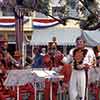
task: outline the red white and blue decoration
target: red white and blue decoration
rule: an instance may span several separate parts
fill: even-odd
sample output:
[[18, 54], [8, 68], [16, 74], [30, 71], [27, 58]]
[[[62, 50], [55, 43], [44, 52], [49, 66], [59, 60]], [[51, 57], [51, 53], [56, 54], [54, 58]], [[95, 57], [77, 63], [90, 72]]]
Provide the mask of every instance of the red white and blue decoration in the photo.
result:
[[[57, 25], [60, 24], [59, 21], [55, 20], [56, 19], [52, 19], [44, 18], [46, 19], [42, 18], [40, 19], [32, 19], [32, 28], [35, 29], [42, 29], [52, 27]], [[16, 19], [13, 17], [0, 17], [0, 27], [5, 28], [11, 28], [15, 27], [16, 23]], [[28, 17], [24, 17], [24, 24], [28, 22], [29, 20], [29, 18]]]
[[60, 24], [57, 20], [53, 19], [34, 19], [32, 20], [33, 28], [41, 29], [42, 28], [47, 28], [55, 26], [59, 24]]
[[[11, 27], [9, 28], [15, 27], [16, 23], [16, 21], [14, 17], [0, 17], [0, 27], [4, 28], [8, 28]], [[29, 18], [28, 17], [24, 17], [24, 23], [28, 22], [29, 20]]]

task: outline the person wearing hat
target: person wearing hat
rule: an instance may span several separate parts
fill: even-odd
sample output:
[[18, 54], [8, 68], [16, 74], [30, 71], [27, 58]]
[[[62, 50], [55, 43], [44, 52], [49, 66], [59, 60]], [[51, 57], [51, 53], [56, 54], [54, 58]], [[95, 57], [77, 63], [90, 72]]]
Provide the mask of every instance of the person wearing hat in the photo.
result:
[[[96, 46], [95, 50], [96, 58], [96, 67], [92, 68], [89, 72], [89, 84], [90, 90], [91, 92], [95, 94], [95, 99], [98, 100], [100, 99], [100, 46], [98, 46], [100, 45]], [[94, 88], [95, 86], [95, 90]], [[93, 91], [91, 91], [91, 90], [92, 90]]]
[[[47, 69], [52, 70], [54, 70], [58, 73], [62, 75], [64, 75], [64, 79], [60, 82], [61, 84], [60, 85], [63, 89], [68, 88], [67, 86], [68, 80], [69, 82], [71, 72], [71, 68], [70, 64], [64, 64], [63, 65], [62, 60], [64, 56], [58, 49], [57, 51], [57, 43], [53, 42], [49, 42], [48, 45], [48, 51], [46, 55], [44, 57], [43, 62], [44, 60], [44, 65]], [[44, 96], [44, 98], [45, 100], [49, 100], [50, 96], [50, 81], [49, 80], [45, 80]], [[53, 82], [52, 85], [53, 94], [52, 95], [52, 100], [57, 100], [57, 93], [59, 85], [59, 82]]]
[[8, 41], [5, 37], [1, 37], [0, 42], [0, 49], [3, 50], [7, 50], [8, 46]]
[[14, 64], [16, 68], [21, 68], [22, 65], [21, 64], [22, 55], [19, 51], [15, 51], [14, 53], [14, 57], [15, 61], [14, 59]]
[[6, 37], [5, 39], [4, 35], [2, 38], [1, 36], [0, 42], [1, 46], [0, 44], [0, 49], [3, 53], [5, 64], [6, 62], [6, 67], [7, 69], [11, 69], [12, 67], [12, 63], [11, 63], [13, 58], [9, 52], [8, 51], [8, 41]]

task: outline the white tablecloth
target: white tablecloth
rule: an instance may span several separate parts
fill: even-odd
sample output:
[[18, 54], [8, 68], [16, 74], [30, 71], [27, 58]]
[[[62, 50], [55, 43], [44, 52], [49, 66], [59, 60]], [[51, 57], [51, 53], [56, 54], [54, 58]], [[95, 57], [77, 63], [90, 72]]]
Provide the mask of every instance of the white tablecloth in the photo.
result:
[[28, 70], [10, 70], [8, 73], [8, 75], [4, 83], [5, 86], [13, 86], [20, 85], [24, 85], [28, 83], [32, 83], [34, 81], [34, 77], [31, 72], [31, 69], [26, 69]]
[[60, 75], [54, 71], [50, 70], [52, 71], [48, 70], [44, 70], [34, 69], [24, 69], [22, 70], [10, 70], [8, 73], [8, 75], [4, 83], [5, 86], [13, 86], [20, 85], [18, 86], [23, 85], [24, 85], [28, 83], [33, 83], [34, 81], [38, 81], [40, 78], [40, 80], [43, 79], [52, 79], [56, 80], [54, 79], [64, 78], [64, 76], [62, 75]]

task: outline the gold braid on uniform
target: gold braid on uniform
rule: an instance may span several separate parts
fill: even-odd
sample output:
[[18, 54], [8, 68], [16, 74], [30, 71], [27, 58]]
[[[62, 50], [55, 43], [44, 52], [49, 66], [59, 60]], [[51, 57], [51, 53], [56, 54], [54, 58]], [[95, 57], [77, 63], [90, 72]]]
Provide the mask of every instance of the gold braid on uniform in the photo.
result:
[[78, 65], [83, 63], [84, 57], [85, 57], [87, 53], [87, 49], [76, 48], [73, 52], [73, 56], [74, 60], [73, 64], [75, 69], [79, 69], [77, 67]]

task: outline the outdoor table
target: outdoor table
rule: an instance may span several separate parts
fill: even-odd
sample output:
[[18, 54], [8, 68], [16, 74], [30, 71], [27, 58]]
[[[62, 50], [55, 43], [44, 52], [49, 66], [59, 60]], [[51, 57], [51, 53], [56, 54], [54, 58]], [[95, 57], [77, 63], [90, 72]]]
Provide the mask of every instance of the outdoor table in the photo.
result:
[[5, 81], [4, 80], [4, 85], [7, 86], [17, 86], [17, 100], [19, 100], [19, 86], [24, 85], [28, 84], [26, 83], [30, 83], [34, 82], [34, 78], [31, 72], [31, 69], [24, 69], [20, 70], [10, 70], [8, 71], [8, 75]]
[[[38, 78], [45, 80], [46, 79], [50, 80], [50, 100], [52, 100], [52, 82], [56, 81], [60, 81], [59, 80], [64, 78], [64, 76], [59, 74], [55, 71], [51, 70], [46, 70], [48, 69], [44, 70], [31, 70], [33, 71], [31, 72], [36, 74]], [[35, 87], [35, 98], [36, 96], [36, 92], [37, 92]], [[35, 86], [36, 88], [36, 83]], [[36, 100], [36, 98], [34, 99]]]
[[42, 69], [22, 69], [20, 70], [10, 70], [8, 71], [8, 75], [5, 81], [4, 80], [4, 85], [7, 86], [17, 86], [17, 100], [19, 100], [19, 86], [26, 85], [28, 83], [35, 83], [34, 85], [35, 89], [35, 99], [36, 100], [37, 93], [36, 92], [37, 92], [36, 85], [36, 84], [37, 81], [42, 79], [43, 80], [47, 79], [50, 80], [50, 100], [52, 100], [52, 82], [55, 81], [65, 78], [64, 77], [63, 75], [59, 75], [59, 74], [52, 70]]

